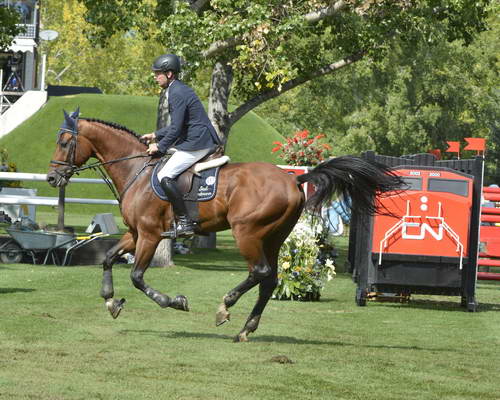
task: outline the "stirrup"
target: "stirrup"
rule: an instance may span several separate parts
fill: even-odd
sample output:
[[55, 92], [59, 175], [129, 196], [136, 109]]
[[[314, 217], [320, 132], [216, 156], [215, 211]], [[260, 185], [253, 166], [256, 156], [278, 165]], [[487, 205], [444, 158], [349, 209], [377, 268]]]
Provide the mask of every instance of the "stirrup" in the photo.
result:
[[183, 238], [187, 238], [195, 235], [196, 227], [194, 222], [177, 223], [174, 219], [171, 230], [166, 231], [161, 234], [161, 237], [169, 239], [175, 239], [179, 237]]

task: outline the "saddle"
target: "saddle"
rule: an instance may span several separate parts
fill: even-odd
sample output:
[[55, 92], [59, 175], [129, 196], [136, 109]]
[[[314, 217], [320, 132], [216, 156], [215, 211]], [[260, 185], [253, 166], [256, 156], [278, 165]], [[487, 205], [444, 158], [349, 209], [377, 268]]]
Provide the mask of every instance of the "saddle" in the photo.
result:
[[225, 164], [229, 162], [230, 160], [228, 156], [224, 155], [224, 150], [223, 146], [217, 146], [214, 152], [209, 154], [200, 160], [181, 174], [177, 179], [177, 185], [181, 193], [185, 194], [191, 191], [193, 180], [194, 175], [199, 176], [201, 171], [208, 169], [217, 167]]
[[[204, 174], [205, 178], [209, 176], [211, 170], [216, 171], [215, 174], [217, 174], [218, 168], [230, 161], [229, 157], [224, 155], [224, 150], [222, 146], [217, 146], [214, 152], [212, 152], [206, 156], [182, 173], [177, 179], [177, 185], [186, 200], [189, 193], [194, 190], [193, 185], [195, 175], [200, 179]], [[155, 193], [164, 200], [167, 200], [164, 194], [157, 176], [158, 172], [168, 160], [168, 157], [164, 157], [161, 161], [157, 163], [151, 176], [151, 185]], [[203, 198], [209, 199], [208, 197], [200, 196]], [[195, 197], [195, 193], [193, 195], [188, 197]], [[202, 201], [199, 197], [197, 201]]]

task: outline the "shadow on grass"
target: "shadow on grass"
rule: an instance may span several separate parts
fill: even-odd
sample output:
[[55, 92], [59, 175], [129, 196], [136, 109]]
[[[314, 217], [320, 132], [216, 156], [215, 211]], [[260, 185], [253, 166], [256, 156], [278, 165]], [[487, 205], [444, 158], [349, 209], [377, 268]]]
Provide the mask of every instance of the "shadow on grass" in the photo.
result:
[[0, 286], [0, 294], [20, 293], [27, 293], [36, 291], [36, 289], [26, 288], [1, 288]]
[[339, 300], [337, 299], [326, 297], [321, 297], [319, 301], [300, 300], [280, 299], [275, 298], [271, 298], [271, 301], [276, 302], [289, 302], [300, 303], [311, 304], [328, 303], [332, 303], [334, 302], [339, 303]]
[[[173, 339], [188, 339], [192, 338], [201, 339], [213, 339], [218, 340], [231, 341], [235, 338], [236, 334], [232, 335], [222, 334], [179, 331], [165, 331], [143, 330], [120, 330], [119, 334], [136, 334], [161, 337]], [[249, 338], [251, 342], [283, 343], [294, 344], [323, 345], [347, 345], [344, 343], [333, 341], [310, 340], [304, 339], [298, 339], [293, 337], [283, 336], [275, 336], [271, 335], [261, 336], [256, 335]]]
[[243, 266], [213, 265], [212, 263], [208, 264], [204, 263], [190, 262], [183, 261], [181, 265], [181, 263], [178, 264], [181, 266], [188, 269], [198, 270], [211, 271], [229, 271], [227, 272], [234, 271], [247, 271], [247, 266]]
[[[249, 341], [255, 343], [278, 343], [304, 345], [320, 345], [337, 346], [356, 347], [380, 349], [415, 350], [421, 351], [446, 352], [456, 352], [460, 349], [450, 348], [427, 348], [419, 346], [414, 346], [380, 345], [362, 345], [357, 343], [353, 343], [330, 340], [305, 339], [288, 336], [272, 335], [266, 335], [260, 336], [257, 334], [250, 336]], [[229, 341], [232, 342], [236, 335], [232, 335], [207, 333], [180, 331], [165, 331], [143, 330], [122, 330], [118, 332], [123, 335], [132, 334], [136, 334], [150, 336], [156, 336], [161, 338], [178, 339], [209, 339]]]
[[204, 249], [202, 250], [196, 250], [195, 254], [181, 255], [174, 255], [174, 263], [187, 268], [197, 270], [226, 271], [243, 271], [247, 270], [246, 263], [238, 252], [239, 251], [229, 250]]
[[[390, 304], [386, 303], [387, 306], [400, 308], [405, 307], [425, 310], [446, 311], [463, 312], [467, 312], [466, 308], [461, 306], [460, 301], [454, 302], [449, 301], [427, 300], [420, 299], [418, 300], [412, 300], [406, 304], [397, 304], [399, 303]], [[476, 312], [496, 311], [500, 311], [500, 304], [487, 303], [483, 303], [479, 302]]]

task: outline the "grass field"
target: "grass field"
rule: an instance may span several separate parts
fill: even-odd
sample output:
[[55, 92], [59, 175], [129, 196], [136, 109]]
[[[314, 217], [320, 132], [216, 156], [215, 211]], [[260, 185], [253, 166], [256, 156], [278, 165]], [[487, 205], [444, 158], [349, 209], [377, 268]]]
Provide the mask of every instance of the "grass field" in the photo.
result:
[[[117, 321], [109, 316], [99, 295], [102, 271], [100, 266], [66, 267], [0, 264], [0, 400], [179, 399], [187, 400], [322, 399], [434, 399], [439, 400], [500, 399], [499, 367], [500, 325], [500, 284], [478, 282], [477, 298], [480, 304], [477, 313], [464, 312], [457, 297], [414, 296], [409, 304], [369, 302], [366, 307], [357, 307], [354, 302], [355, 285], [347, 275], [341, 274], [327, 286], [319, 303], [271, 301], [263, 316], [259, 330], [250, 337], [250, 343], [232, 343], [232, 339], [242, 327], [256, 299], [256, 289], [245, 295], [232, 310], [231, 322], [215, 328], [215, 313], [223, 295], [246, 277], [246, 265], [236, 251], [230, 232], [218, 233], [218, 249], [195, 250], [195, 254], [175, 257], [175, 267], [165, 269], [153, 268], [146, 273], [146, 283], [170, 295], [183, 294], [190, 300], [190, 313], [161, 309], [131, 285], [128, 265], [114, 266], [115, 297], [127, 299], [126, 307]], [[1, 141], [22, 172], [44, 172], [55, 144], [55, 134], [62, 118], [61, 109], [73, 110], [78, 103], [85, 115], [121, 123], [142, 133], [152, 129], [156, 98], [83, 95], [51, 100], [43, 110]], [[271, 160], [270, 143], [281, 138], [275, 133], [258, 136], [268, 131], [266, 124], [255, 115], [249, 115], [236, 126], [227, 148], [234, 161]], [[109, 208], [69, 206], [65, 222], [83, 232], [95, 212], [111, 212]], [[68, 189], [67, 195], [73, 197], [109, 197], [104, 187], [82, 186]], [[40, 207], [37, 211], [37, 223], [55, 223], [57, 216], [55, 209]], [[55, 196], [56, 192], [43, 183], [25, 185], [38, 187], [41, 195]], [[341, 238], [338, 245], [341, 257], [338, 263], [340, 270], [346, 253], [346, 238]], [[123, 228], [120, 218], [116, 222]]]
[[[99, 297], [101, 271], [100, 267], [50, 267], [27, 265], [0, 265], [0, 399], [86, 400], [91, 399], [363, 399], [499, 399], [500, 288], [498, 284], [479, 282], [477, 296], [480, 305], [477, 313], [463, 312], [456, 297], [417, 296], [408, 304], [370, 302], [362, 309], [354, 304], [354, 285], [348, 276], [340, 274], [327, 286], [319, 303], [271, 301], [263, 316], [259, 330], [251, 336], [249, 343], [232, 343], [232, 338], [241, 328], [256, 298], [256, 290], [249, 291], [232, 310], [231, 322], [215, 328], [215, 312], [222, 296], [246, 276], [246, 268], [236, 251], [228, 232], [220, 235], [218, 250], [197, 250], [194, 255], [176, 256], [176, 268], [151, 268], [146, 275], [146, 282], [171, 295], [181, 293], [189, 297], [191, 309], [189, 313], [161, 309], [133, 288], [129, 280], [129, 266], [117, 265], [114, 270], [116, 296], [127, 298], [126, 307], [117, 320], [112, 320]], [[294, 363], [275, 362], [277, 356], [285, 356]]]

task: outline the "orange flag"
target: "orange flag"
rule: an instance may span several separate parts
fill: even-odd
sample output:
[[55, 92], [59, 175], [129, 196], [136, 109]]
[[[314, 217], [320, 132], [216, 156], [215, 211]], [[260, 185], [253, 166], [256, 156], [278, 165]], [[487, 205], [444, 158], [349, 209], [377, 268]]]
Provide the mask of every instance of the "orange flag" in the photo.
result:
[[480, 152], [484, 152], [485, 148], [485, 144], [486, 140], [483, 138], [464, 138], [467, 143], [466, 148], [465, 146], [464, 150], [475, 150], [479, 153]]
[[460, 142], [454, 141], [447, 141], [448, 146], [449, 146], [447, 150], [444, 151], [448, 152], [454, 152], [459, 153], [460, 151]]

